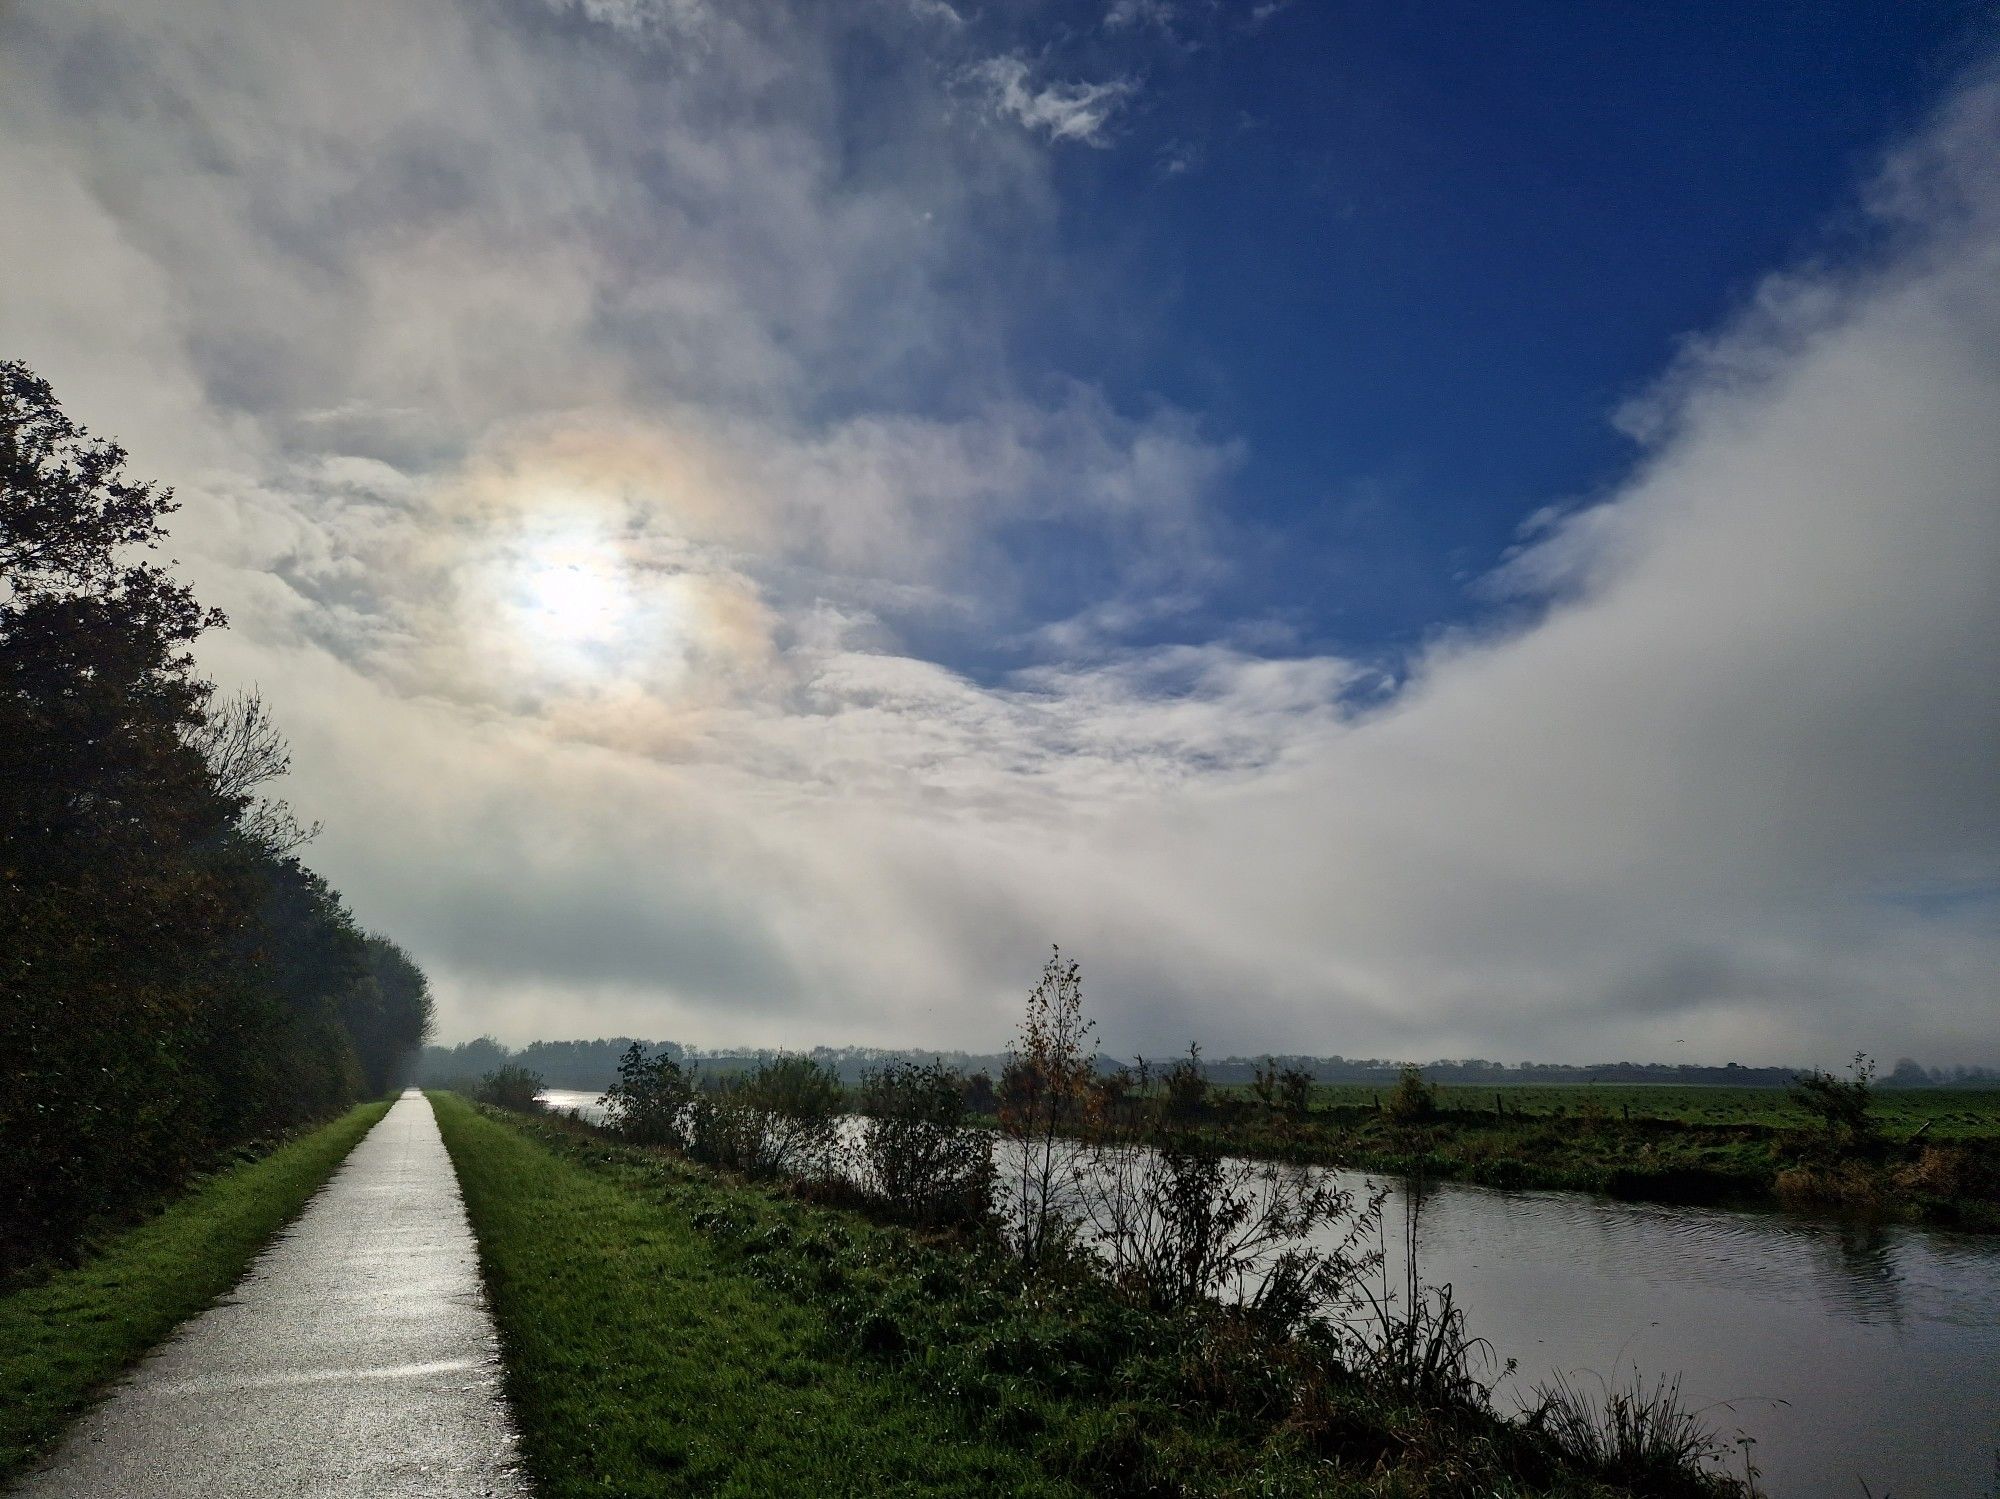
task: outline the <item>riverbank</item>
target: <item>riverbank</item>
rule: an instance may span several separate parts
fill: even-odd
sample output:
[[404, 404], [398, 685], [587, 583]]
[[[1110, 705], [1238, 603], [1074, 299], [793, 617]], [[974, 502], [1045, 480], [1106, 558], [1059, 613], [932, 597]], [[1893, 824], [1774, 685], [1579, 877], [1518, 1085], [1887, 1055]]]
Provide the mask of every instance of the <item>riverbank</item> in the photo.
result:
[[1729, 1483], [1657, 1478], [1652, 1487], [1617, 1487], [1561, 1456], [1543, 1436], [1478, 1409], [1428, 1407], [1346, 1373], [1316, 1339], [1271, 1339], [1245, 1318], [1212, 1305], [1176, 1315], [1143, 1310], [1085, 1274], [1029, 1280], [989, 1241], [885, 1226], [849, 1209], [803, 1200], [797, 1188], [749, 1184], [563, 1119], [508, 1117], [438, 1094], [438, 1116], [479, 1238], [527, 1465], [545, 1499], [608, 1493], [954, 1493], [1594, 1495], [1732, 1492]]
[[0, 1295], [0, 1485], [31, 1463], [100, 1389], [173, 1330], [227, 1292], [266, 1243], [303, 1208], [390, 1105], [385, 1101], [358, 1106], [339, 1118], [282, 1145], [264, 1157], [217, 1173], [146, 1222], [110, 1238], [82, 1265], [53, 1271]]
[[1869, 1153], [1831, 1153], [1803, 1127], [1752, 1122], [1713, 1123], [1661, 1117], [1630, 1117], [1583, 1090], [1569, 1103], [1530, 1113], [1500, 1094], [1487, 1109], [1440, 1106], [1424, 1118], [1399, 1120], [1369, 1102], [1338, 1103], [1294, 1115], [1240, 1097], [1221, 1097], [1202, 1111], [1201, 1132], [1232, 1154], [1393, 1174], [1413, 1180], [1458, 1181], [1499, 1188], [1576, 1190], [1632, 1201], [1861, 1212], [1880, 1218], [1980, 1232], [2000, 1232], [2000, 1128], [1979, 1134], [1981, 1121], [1959, 1122], [1942, 1138], [1886, 1138]]

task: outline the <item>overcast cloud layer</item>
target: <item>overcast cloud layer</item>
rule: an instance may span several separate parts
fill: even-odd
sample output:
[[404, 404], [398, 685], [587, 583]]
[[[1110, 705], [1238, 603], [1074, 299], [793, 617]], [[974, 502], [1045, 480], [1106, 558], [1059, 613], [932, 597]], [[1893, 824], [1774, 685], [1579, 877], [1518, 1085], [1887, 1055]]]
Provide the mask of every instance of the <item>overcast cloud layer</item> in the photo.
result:
[[[46, 374], [71, 409], [180, 491], [179, 558], [235, 625], [202, 652], [224, 685], [259, 683], [295, 742], [294, 803], [328, 825], [310, 860], [433, 973], [446, 1037], [653, 1034], [711, 1043], [998, 1044], [1051, 940], [1080, 955], [1109, 1046], [1589, 1059], [1610, 1056], [1831, 1062], [1851, 1051], [2000, 1060], [2000, 88], [1976, 77], [1857, 191], [1877, 226], [1864, 259], [1781, 270], [1624, 413], [1645, 457], [1600, 503], [1530, 519], [1481, 629], [1451, 633], [1403, 666], [1265, 653], [1263, 621], [1173, 647], [1121, 645], [1135, 622], [1172, 618], [1232, 566], [1226, 499], [1239, 449], [1194, 412], [1116, 409], [1089, 384], [1020, 366], [1010, 328], [1052, 234], [1051, 153], [1113, 149], [1142, 77], [1068, 75], [1047, 52], [982, 50], [938, 0], [769, 11], [674, 0], [534, 4], [66, 3], [10, 11], [0, 52], [0, 347]], [[1038, 666], [984, 679], [920, 643], [983, 636], [1033, 644]], [[1172, 43], [1125, 4], [1123, 29]]]

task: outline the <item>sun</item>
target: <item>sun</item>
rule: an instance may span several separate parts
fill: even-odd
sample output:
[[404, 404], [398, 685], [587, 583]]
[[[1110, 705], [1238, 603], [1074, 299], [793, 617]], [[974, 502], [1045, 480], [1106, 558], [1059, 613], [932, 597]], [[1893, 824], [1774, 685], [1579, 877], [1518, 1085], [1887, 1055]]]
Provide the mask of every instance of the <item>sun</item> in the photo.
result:
[[530, 537], [515, 549], [505, 572], [504, 594], [514, 633], [553, 670], [572, 671], [607, 665], [633, 648], [638, 611], [637, 585], [628, 561], [612, 538], [583, 532]]
[[531, 565], [524, 588], [526, 623], [535, 634], [553, 643], [579, 646], [610, 643], [621, 633], [629, 608], [625, 584], [607, 568], [572, 559], [542, 559]]

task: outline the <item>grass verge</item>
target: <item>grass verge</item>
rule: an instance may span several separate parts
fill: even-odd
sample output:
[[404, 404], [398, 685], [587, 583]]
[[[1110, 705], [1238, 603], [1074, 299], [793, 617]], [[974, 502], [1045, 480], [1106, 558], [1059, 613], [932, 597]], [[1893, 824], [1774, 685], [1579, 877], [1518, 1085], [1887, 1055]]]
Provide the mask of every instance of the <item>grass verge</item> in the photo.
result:
[[528, 1466], [544, 1499], [608, 1495], [819, 1493], [1430, 1496], [1434, 1499], [1722, 1493], [1730, 1486], [1687, 1477], [1641, 1488], [1607, 1484], [1534, 1433], [1473, 1409], [1427, 1409], [1346, 1373], [1309, 1345], [1276, 1345], [1223, 1308], [1157, 1314], [1122, 1301], [1092, 1277], [1022, 1279], [1010, 1260], [982, 1243], [890, 1227], [777, 1187], [750, 1184], [561, 1120], [501, 1116], [448, 1095], [432, 1095], [480, 1243]]
[[777, 1295], [726, 1254], [686, 1215], [564, 1159], [450, 1093], [431, 1094], [476, 1236], [507, 1363], [507, 1388], [521, 1431], [524, 1457], [541, 1499], [682, 1495], [1062, 1494], [1072, 1492], [997, 1444], [964, 1435], [890, 1372], [840, 1357], [838, 1331], [819, 1307]]
[[219, 1172], [146, 1222], [113, 1237], [87, 1262], [0, 1295], [0, 1486], [26, 1467], [52, 1442], [98, 1390], [178, 1326], [227, 1291], [270, 1238], [299, 1211], [390, 1106], [387, 1101], [366, 1104], [252, 1162]]

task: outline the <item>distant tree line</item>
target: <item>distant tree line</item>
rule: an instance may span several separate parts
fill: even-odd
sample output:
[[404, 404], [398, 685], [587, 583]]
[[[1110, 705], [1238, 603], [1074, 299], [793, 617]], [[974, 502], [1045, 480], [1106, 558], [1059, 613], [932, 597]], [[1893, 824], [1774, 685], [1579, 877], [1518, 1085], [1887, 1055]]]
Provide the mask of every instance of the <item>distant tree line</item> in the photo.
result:
[[[1529, 1062], [1510, 1064], [1469, 1058], [1422, 1063], [1422, 1075], [1432, 1084], [1480, 1085], [1635, 1084], [1790, 1087], [1807, 1068], [1615, 1062], [1580, 1065]], [[488, 1036], [453, 1046], [426, 1046], [417, 1075], [426, 1085], [443, 1086], [481, 1077], [509, 1064], [538, 1074], [549, 1087], [594, 1091], [606, 1088], [616, 1079], [620, 1060], [635, 1038], [623, 1036], [593, 1040], [539, 1041], [515, 1051]], [[1395, 1087], [1412, 1064], [1403, 1061], [1303, 1055], [1203, 1059], [1202, 1070], [1212, 1085], [1284, 1086], [1284, 1081]], [[1008, 1054], [856, 1047], [818, 1047], [804, 1053], [852, 1088], [887, 1065], [944, 1066], [968, 1078], [1000, 1078], [1009, 1064]], [[789, 1053], [768, 1049], [707, 1050], [666, 1041], [639, 1041], [643, 1049], [701, 1065], [708, 1074], [748, 1073]], [[1926, 1068], [1906, 1057], [1878, 1084], [1885, 1087], [2000, 1086], [2000, 1069], [1972, 1066]], [[1098, 1052], [1091, 1062], [1093, 1073], [1108, 1076], [1129, 1065]]]
[[0, 1276], [28, 1262], [74, 1251], [95, 1225], [130, 1214], [243, 1146], [318, 1119], [390, 1086], [430, 1030], [432, 1007], [423, 972], [393, 941], [362, 931], [334, 889], [294, 856], [312, 832], [261, 790], [288, 768], [287, 748], [256, 694], [224, 696], [194, 669], [189, 644], [226, 621], [147, 555], [163, 541], [172, 492], [124, 477], [124, 451], [67, 419], [47, 384], [18, 362], [0, 362]]

